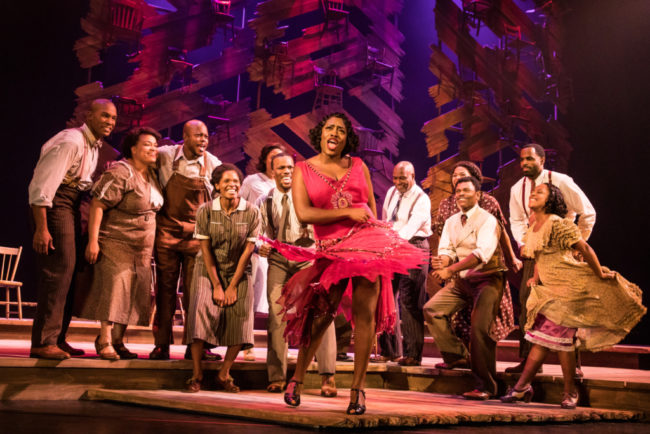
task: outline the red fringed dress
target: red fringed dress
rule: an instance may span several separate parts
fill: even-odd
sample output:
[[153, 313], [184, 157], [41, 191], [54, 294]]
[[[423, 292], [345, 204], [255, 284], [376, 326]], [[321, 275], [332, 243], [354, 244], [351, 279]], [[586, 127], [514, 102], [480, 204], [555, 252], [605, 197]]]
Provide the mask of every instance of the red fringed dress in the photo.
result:
[[[297, 272], [286, 284], [278, 303], [283, 305], [283, 318], [287, 323], [285, 337], [291, 345], [309, 345], [312, 318], [328, 314], [333, 316], [337, 313], [336, 306], [330, 306], [326, 296], [331, 286], [346, 278], [361, 276], [373, 281], [380, 279], [381, 287], [376, 310], [377, 333], [385, 331], [392, 332], [395, 321], [395, 309], [391, 281], [394, 273], [408, 274], [408, 269], [415, 268], [427, 260], [426, 254], [398, 236], [387, 223], [372, 219], [362, 225], [347, 219], [324, 225], [313, 225], [317, 248], [304, 248], [275, 241], [266, 240], [288, 259], [296, 261], [313, 261], [312, 266]], [[356, 157], [352, 157], [349, 171], [338, 181], [323, 174], [307, 162], [298, 162], [295, 169], [301, 171], [309, 198], [314, 207], [325, 209], [352, 207], [366, 207], [369, 193], [364, 174], [362, 161]], [[339, 307], [347, 317], [351, 319], [351, 301], [352, 287], [349, 283]]]

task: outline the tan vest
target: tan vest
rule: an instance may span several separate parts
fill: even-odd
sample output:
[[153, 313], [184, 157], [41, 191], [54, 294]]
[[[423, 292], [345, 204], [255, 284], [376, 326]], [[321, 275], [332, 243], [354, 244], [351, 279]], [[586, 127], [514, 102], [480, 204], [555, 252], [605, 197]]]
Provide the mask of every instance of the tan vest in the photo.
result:
[[[471, 255], [476, 246], [477, 233], [479, 228], [493, 215], [479, 207], [458, 234], [450, 234], [450, 242], [454, 247], [458, 258], [464, 258]], [[462, 278], [469, 279], [480, 277], [502, 271], [508, 270], [504, 265], [502, 252], [498, 242], [494, 253], [487, 263], [478, 270], [471, 269], [463, 274]], [[497, 240], [500, 236], [501, 227], [497, 224]]]

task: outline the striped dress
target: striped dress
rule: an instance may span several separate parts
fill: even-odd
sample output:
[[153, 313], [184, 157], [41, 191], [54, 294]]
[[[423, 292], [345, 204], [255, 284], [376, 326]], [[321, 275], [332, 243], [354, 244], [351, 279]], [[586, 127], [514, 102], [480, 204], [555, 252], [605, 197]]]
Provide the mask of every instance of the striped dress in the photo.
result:
[[[212, 299], [212, 288], [201, 250], [196, 259], [190, 291], [190, 301], [186, 329], [186, 345], [197, 338], [215, 346], [232, 346], [242, 344], [244, 350], [253, 346], [253, 318], [249, 313], [253, 307], [253, 295], [248, 289], [249, 270], [246, 273], [237, 286], [237, 300], [232, 306], [222, 307], [215, 305]], [[218, 274], [224, 291], [235, 273], [239, 259], [243, 255], [247, 242], [255, 243], [260, 227], [260, 217], [258, 209], [241, 198], [237, 209], [229, 215], [222, 210], [219, 197], [205, 203], [198, 209], [194, 238], [201, 240], [209, 240], [216, 262]]]

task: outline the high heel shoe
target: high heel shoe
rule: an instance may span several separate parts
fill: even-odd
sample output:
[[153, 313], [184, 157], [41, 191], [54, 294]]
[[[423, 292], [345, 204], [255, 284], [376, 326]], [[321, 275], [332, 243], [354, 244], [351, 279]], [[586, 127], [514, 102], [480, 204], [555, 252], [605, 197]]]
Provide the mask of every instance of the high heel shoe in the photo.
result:
[[504, 403], [513, 403], [518, 401], [522, 401], [528, 403], [531, 401], [533, 394], [533, 387], [529, 384], [524, 390], [518, 391], [514, 387], [510, 387], [507, 392], [504, 396], [500, 397], [500, 400]]
[[579, 396], [577, 392], [576, 392], [572, 394], [566, 393], [563, 395], [563, 399], [561, 403], [561, 408], [568, 409], [576, 409], [579, 397]]
[[304, 383], [291, 379], [287, 385], [286, 391], [284, 395], [284, 400], [287, 405], [294, 407], [300, 406], [300, 393], [297, 393], [298, 388]]
[[[356, 398], [354, 402], [352, 400], [352, 394], [350, 397], [351, 399], [348, 407], [346, 413], [350, 415], [361, 415], [365, 413], [366, 409], [365, 401], [366, 401], [365, 391], [361, 389], [357, 389], [353, 388], [354, 389], [350, 389], [350, 392], [356, 392]], [[363, 403], [360, 403], [360, 397], [363, 396]]]

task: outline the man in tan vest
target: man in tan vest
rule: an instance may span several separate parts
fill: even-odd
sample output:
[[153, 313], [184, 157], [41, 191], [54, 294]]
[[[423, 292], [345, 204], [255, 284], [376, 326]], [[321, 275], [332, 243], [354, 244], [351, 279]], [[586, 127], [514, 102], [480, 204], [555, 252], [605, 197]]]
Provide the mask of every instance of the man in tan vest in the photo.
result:
[[[488, 212], [479, 207], [480, 184], [475, 178], [467, 177], [459, 180], [456, 186], [455, 197], [461, 211], [447, 219], [440, 240], [437, 257], [432, 258], [433, 277], [448, 282], [424, 307], [425, 319], [445, 362], [435, 365], [442, 370], [470, 366], [476, 380], [476, 389], [464, 394], [465, 398], [483, 400], [488, 399], [497, 393], [496, 374], [496, 344], [489, 334], [489, 329], [496, 315], [504, 288], [506, 267], [502, 264], [498, 243], [500, 233], [497, 220]], [[449, 326], [451, 316], [471, 303], [473, 307], [470, 334], [470, 352]]]

